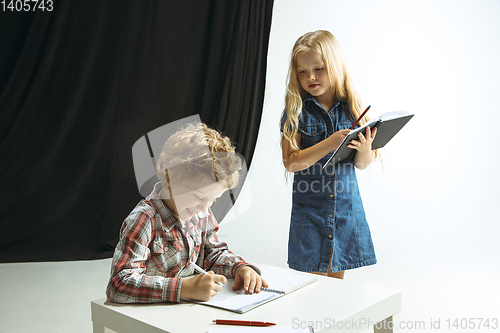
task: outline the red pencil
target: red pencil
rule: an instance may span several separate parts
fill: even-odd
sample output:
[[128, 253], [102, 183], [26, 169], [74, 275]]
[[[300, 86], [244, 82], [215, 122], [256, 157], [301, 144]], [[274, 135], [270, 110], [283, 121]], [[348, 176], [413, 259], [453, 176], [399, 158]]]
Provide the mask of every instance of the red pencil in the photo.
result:
[[254, 321], [236, 320], [231, 320], [217, 319], [212, 321], [216, 323], [216, 324], [231, 325], [235, 325], [254, 326], [269, 326], [276, 325], [275, 323], [258, 321]]
[[358, 118], [350, 128], [351, 131], [355, 126], [361, 119], [366, 113], [370, 108], [371, 106], [370, 104], [366, 109]]

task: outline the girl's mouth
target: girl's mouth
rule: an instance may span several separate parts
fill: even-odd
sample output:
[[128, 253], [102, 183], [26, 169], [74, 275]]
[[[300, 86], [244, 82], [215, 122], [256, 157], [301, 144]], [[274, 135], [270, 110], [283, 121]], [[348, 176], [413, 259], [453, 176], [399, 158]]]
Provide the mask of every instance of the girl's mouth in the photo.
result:
[[313, 89], [319, 86], [319, 84], [310, 84], [308, 87], [312, 89]]

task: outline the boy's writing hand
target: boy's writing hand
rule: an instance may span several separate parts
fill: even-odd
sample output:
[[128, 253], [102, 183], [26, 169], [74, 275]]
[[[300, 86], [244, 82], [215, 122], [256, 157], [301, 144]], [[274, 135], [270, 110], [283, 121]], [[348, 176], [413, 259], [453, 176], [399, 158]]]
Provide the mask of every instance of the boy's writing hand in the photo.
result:
[[371, 152], [372, 148], [372, 143], [375, 137], [378, 128], [374, 128], [372, 132], [369, 126], [367, 126], [366, 131], [366, 135], [364, 135], [360, 132], [358, 133], [359, 141], [357, 140], [351, 140], [349, 145], [347, 147], [354, 149], [361, 153], [366, 152]]
[[216, 274], [211, 270], [208, 274], [204, 275], [199, 274], [192, 277], [183, 279], [181, 286], [181, 293], [180, 297], [190, 299], [203, 301], [207, 301], [216, 295], [222, 289], [222, 285], [218, 284], [217, 282], [224, 284], [227, 280], [225, 276]]
[[268, 287], [267, 282], [254, 270], [249, 266], [244, 266], [239, 269], [235, 277], [235, 281], [234, 285], [232, 289], [237, 291], [243, 285], [244, 290], [250, 294], [259, 293], [262, 287]]

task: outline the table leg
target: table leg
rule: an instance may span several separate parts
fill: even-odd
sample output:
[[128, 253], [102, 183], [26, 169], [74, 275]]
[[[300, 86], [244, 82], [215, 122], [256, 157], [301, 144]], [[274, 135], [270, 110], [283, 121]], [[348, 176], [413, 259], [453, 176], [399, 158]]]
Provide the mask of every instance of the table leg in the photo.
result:
[[93, 323], [93, 333], [105, 333], [105, 328], [102, 326], [94, 322]]
[[374, 326], [374, 333], [398, 333], [400, 332], [399, 327], [399, 314], [394, 314], [394, 315], [387, 318], [378, 323]]

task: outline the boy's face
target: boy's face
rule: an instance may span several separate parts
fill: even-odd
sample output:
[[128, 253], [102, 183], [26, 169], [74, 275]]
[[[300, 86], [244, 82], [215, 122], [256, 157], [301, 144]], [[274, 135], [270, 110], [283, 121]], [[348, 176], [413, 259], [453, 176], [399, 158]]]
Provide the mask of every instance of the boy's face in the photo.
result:
[[314, 50], [310, 50], [298, 53], [296, 58], [298, 79], [302, 88], [307, 92], [316, 97], [317, 100], [321, 103], [323, 98], [327, 101], [331, 101], [333, 97], [333, 94], [331, 90], [331, 85], [328, 76], [326, 67], [320, 54]]
[[227, 190], [226, 185], [222, 182], [215, 182], [204, 186], [200, 188], [193, 189], [188, 186], [193, 184], [182, 184], [172, 186], [172, 190], [173, 200], [167, 200], [167, 204], [170, 209], [174, 209], [178, 216], [180, 221], [184, 223], [200, 212], [207, 212], [208, 210], [216, 199], [221, 197], [223, 193]]

